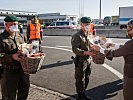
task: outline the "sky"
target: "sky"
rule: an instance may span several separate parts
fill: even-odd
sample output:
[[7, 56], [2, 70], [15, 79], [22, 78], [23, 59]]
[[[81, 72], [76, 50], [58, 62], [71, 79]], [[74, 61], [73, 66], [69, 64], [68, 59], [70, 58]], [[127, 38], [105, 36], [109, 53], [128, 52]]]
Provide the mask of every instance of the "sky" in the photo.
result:
[[[99, 17], [100, 0], [0, 0], [0, 9], [9, 10], [27, 11], [36, 12], [40, 14], [45, 13], [60, 13], [62, 15], [74, 15], [81, 16], [81, 11], [83, 15], [83, 16], [87, 16], [92, 18], [93, 19], [98, 19]], [[106, 16], [119, 15], [119, 7], [133, 6], [133, 0], [101, 0], [101, 18], [104, 18]]]

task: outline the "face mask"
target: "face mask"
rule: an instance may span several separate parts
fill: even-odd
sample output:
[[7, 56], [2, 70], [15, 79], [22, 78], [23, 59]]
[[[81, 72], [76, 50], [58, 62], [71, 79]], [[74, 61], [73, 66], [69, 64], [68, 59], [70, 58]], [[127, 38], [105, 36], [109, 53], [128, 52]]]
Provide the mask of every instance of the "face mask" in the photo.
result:
[[9, 27], [9, 29], [11, 32], [15, 32], [19, 31], [18, 26], [19, 25], [13, 25]]
[[85, 31], [89, 31], [90, 30], [90, 26], [88, 25], [84, 27], [85, 29]]

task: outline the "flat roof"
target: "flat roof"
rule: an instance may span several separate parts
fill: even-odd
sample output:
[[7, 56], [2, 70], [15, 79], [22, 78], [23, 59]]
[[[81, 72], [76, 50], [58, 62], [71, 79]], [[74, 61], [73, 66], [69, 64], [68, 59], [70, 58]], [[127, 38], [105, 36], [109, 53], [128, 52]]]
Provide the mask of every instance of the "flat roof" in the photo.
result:
[[0, 11], [6, 11], [15, 12], [19, 12], [32, 13], [37, 13], [37, 12], [25, 11], [12, 10], [10, 10], [0, 9]]

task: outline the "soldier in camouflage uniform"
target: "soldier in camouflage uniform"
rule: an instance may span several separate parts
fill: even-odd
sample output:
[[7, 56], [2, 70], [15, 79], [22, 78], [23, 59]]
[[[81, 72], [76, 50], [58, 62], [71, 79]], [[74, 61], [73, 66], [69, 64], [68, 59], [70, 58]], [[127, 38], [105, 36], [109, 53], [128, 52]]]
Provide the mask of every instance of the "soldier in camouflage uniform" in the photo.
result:
[[85, 91], [88, 85], [89, 81], [89, 77], [91, 73], [91, 67], [90, 69], [91, 63], [89, 57], [92, 56], [96, 55], [89, 50], [89, 46], [87, 38], [87, 34], [89, 25], [91, 21], [92, 20], [88, 18], [90, 17], [83, 17], [80, 19], [80, 23], [81, 27], [80, 31], [73, 35], [71, 41], [72, 47], [72, 51], [75, 53], [76, 57], [72, 59], [74, 59], [75, 67], [75, 75], [76, 83], [75, 81], [76, 89], [76, 90], [78, 94], [78, 99], [76, 100], [92, 100], [91, 98], [85, 95]]
[[29, 75], [25, 74], [24, 73], [21, 66], [19, 61], [23, 59], [20, 58], [20, 52], [18, 50], [18, 45], [19, 45], [26, 42], [26, 40], [23, 35], [23, 34], [18, 33], [18, 20], [16, 16], [8, 16], [4, 19], [5, 23], [5, 28], [4, 32], [0, 34], [0, 55], [1, 53], [0, 60], [2, 64], [3, 70], [3, 72], [1, 78], [1, 84], [2, 100], [16, 100], [16, 94], [17, 96], [17, 100], [26, 100], [28, 95], [30, 83], [29, 79]]

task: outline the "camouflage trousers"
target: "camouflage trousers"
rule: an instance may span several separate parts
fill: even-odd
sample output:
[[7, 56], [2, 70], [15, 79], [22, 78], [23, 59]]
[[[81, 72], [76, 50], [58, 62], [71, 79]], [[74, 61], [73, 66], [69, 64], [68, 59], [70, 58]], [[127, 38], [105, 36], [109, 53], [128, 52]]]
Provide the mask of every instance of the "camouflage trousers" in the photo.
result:
[[21, 69], [4, 69], [3, 72], [1, 80], [1, 88], [2, 96], [2, 100], [16, 100], [16, 94], [17, 96], [17, 100], [26, 100], [28, 96], [30, 84], [29, 77], [29, 75], [24, 74], [23, 70]]
[[86, 89], [89, 83], [89, 77], [91, 73], [91, 63], [86, 59], [79, 59], [77, 63], [76, 65], [75, 63], [75, 75], [76, 83], [75, 81], [76, 90], [78, 94], [81, 93], [83, 93]]

